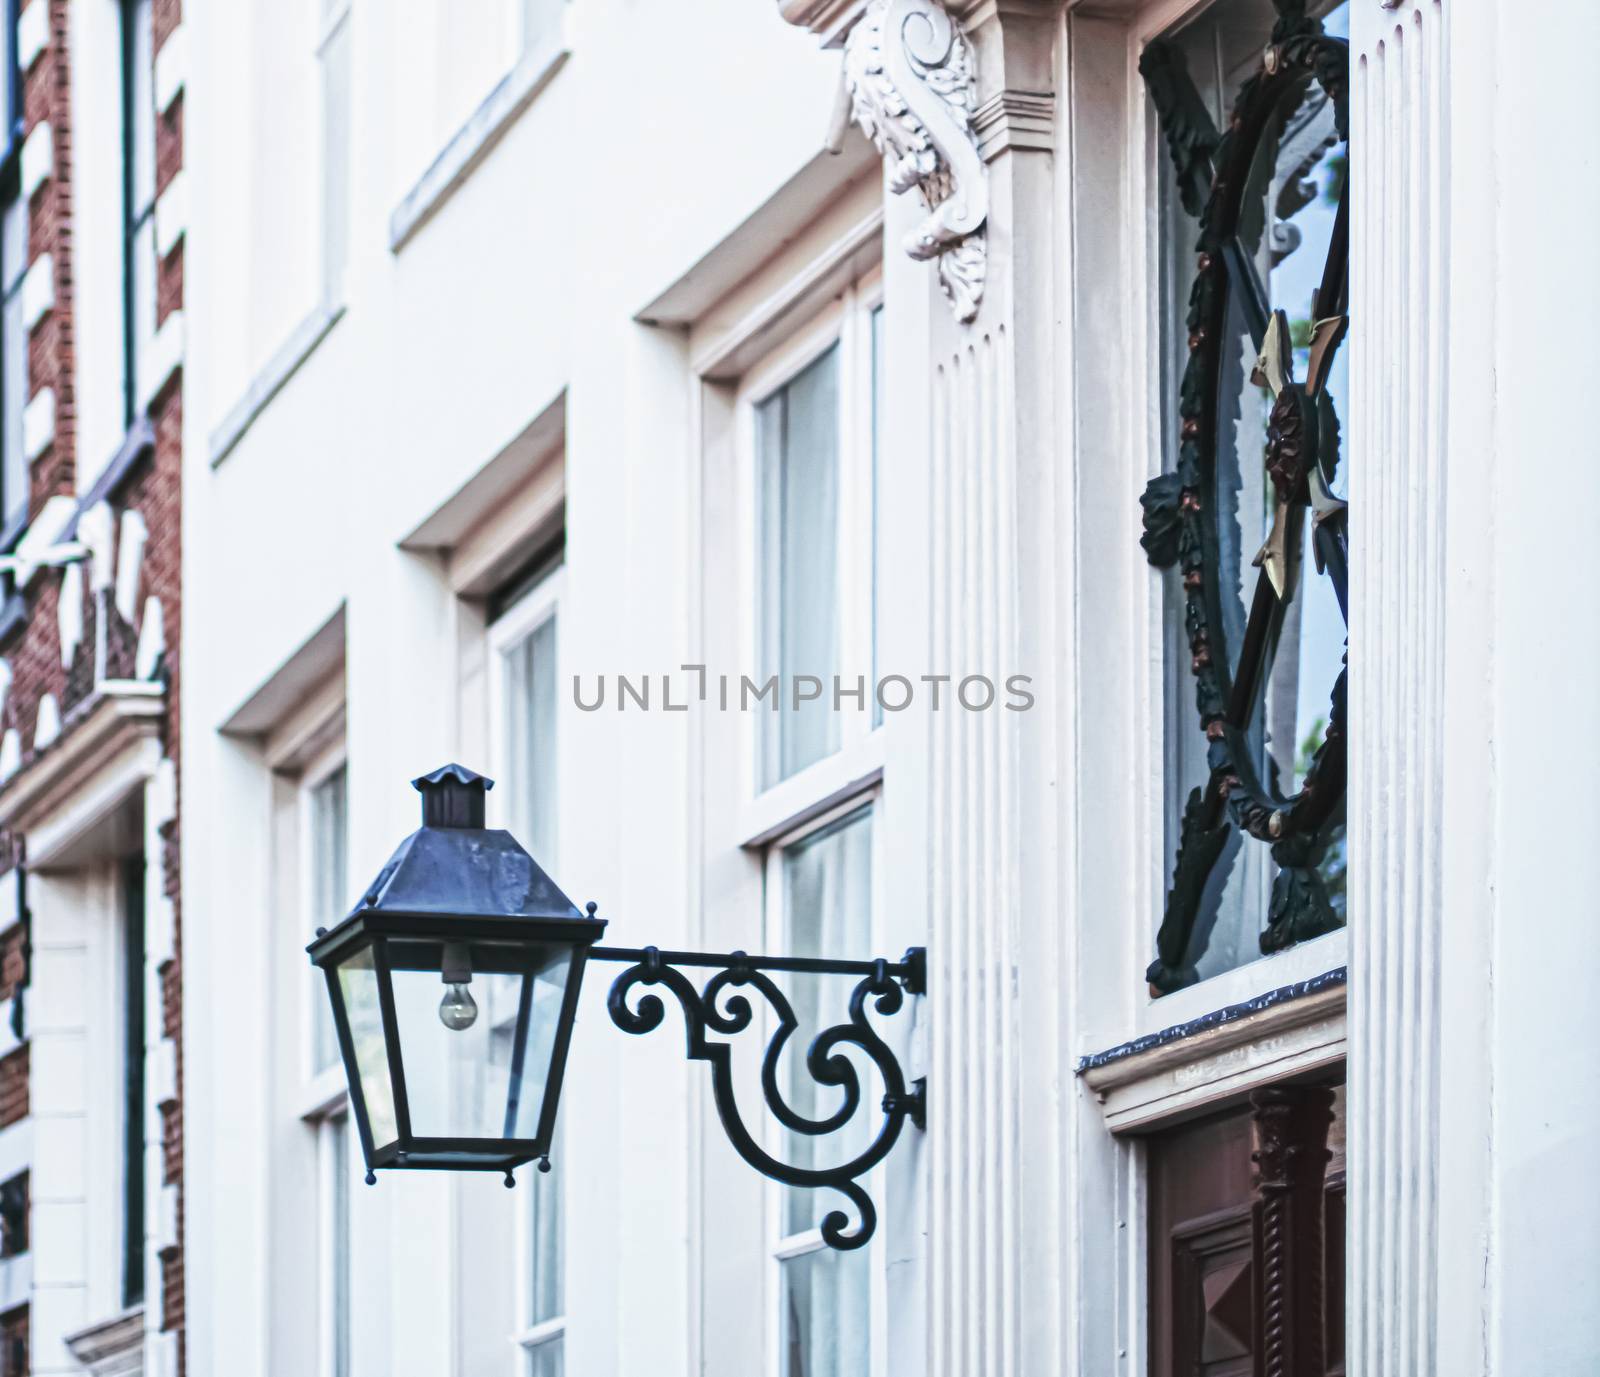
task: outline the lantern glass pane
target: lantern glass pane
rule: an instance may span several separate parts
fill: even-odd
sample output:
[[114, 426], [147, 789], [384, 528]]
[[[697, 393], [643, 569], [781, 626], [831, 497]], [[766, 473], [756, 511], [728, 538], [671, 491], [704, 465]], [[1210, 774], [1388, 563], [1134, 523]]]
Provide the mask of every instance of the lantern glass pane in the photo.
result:
[[355, 1060], [354, 1072], [359, 1080], [374, 1150], [380, 1149], [398, 1138], [395, 1101], [379, 998], [379, 985], [372, 948], [364, 947], [345, 959], [338, 968], [338, 977]]
[[[471, 978], [450, 986], [442, 977], [444, 946], [440, 942], [390, 942], [391, 973], [413, 1138], [537, 1139], [572, 954], [568, 945], [470, 943]], [[464, 994], [476, 1009], [467, 1022], [460, 1014]], [[457, 1008], [453, 1027], [445, 1021], [447, 999]]]

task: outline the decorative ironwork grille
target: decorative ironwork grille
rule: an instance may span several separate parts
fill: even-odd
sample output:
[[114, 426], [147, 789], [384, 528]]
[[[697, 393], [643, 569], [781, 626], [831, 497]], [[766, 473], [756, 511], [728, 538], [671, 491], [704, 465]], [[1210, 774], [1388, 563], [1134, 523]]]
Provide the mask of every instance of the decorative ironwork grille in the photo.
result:
[[[1177, 44], [1157, 40], [1140, 62], [1175, 167], [1177, 199], [1198, 228], [1197, 260], [1187, 317], [1187, 359], [1177, 400], [1180, 431], [1175, 468], [1150, 482], [1143, 496], [1143, 546], [1152, 565], [1181, 573], [1186, 634], [1208, 773], [1183, 807], [1176, 864], [1148, 980], [1157, 994], [1198, 979], [1194, 957], [1234, 834], [1268, 845], [1275, 868], [1259, 950], [1267, 954], [1343, 925], [1343, 822], [1346, 779], [1345, 668], [1334, 681], [1320, 741], [1271, 741], [1268, 698], [1287, 621], [1297, 625], [1307, 543], [1318, 575], [1329, 580], [1347, 626], [1347, 525], [1340, 470], [1340, 425], [1328, 381], [1348, 326], [1348, 163], [1334, 151], [1347, 145], [1348, 44], [1307, 13], [1305, 0], [1275, 0], [1276, 20], [1260, 64], [1239, 88], [1225, 131], [1217, 130]], [[1328, 250], [1306, 319], [1292, 320], [1272, 301], [1273, 266], [1300, 244], [1291, 217], [1311, 194], [1337, 201]], [[1267, 536], [1251, 563], [1257, 571], [1246, 614], [1236, 568], [1249, 544], [1240, 526], [1250, 517], [1245, 474], [1255, 437], [1259, 437]], [[1254, 368], [1236, 368], [1247, 339]], [[1237, 475], [1219, 462], [1235, 456]]]

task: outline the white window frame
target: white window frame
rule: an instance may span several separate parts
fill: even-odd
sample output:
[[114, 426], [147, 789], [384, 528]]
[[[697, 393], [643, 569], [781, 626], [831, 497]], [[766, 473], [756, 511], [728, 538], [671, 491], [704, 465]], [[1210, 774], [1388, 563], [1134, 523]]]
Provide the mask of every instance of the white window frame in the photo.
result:
[[[1130, 359], [1130, 390], [1138, 402], [1133, 443], [1141, 447], [1147, 464], [1140, 484], [1159, 475], [1163, 467], [1165, 412], [1162, 391], [1163, 321], [1161, 287], [1163, 232], [1160, 211], [1160, 184], [1169, 155], [1142, 79], [1134, 75], [1130, 88], [1133, 102], [1126, 153], [1130, 204], [1143, 210], [1130, 219], [1130, 261], [1138, 266], [1131, 275], [1129, 309], [1138, 326]], [[1143, 610], [1145, 645], [1141, 690], [1150, 764], [1142, 773], [1147, 794], [1139, 811], [1145, 825], [1147, 865], [1135, 898], [1142, 921], [1128, 925], [1130, 941], [1138, 944], [1128, 966], [1141, 972], [1152, 956], [1175, 858], [1166, 845], [1168, 803], [1178, 787], [1165, 737], [1176, 707], [1179, 725], [1200, 731], [1193, 713], [1193, 681], [1186, 669], [1177, 675], [1178, 704], [1171, 701], [1164, 586], [1130, 535], [1124, 557], [1136, 565], [1134, 577], [1143, 579], [1143, 592], [1134, 604]], [[1347, 927], [1252, 961], [1155, 999], [1140, 987], [1127, 1034], [1131, 1038], [1151, 1034], [1346, 965], [1350, 949]], [[1217, 0], [1153, 0], [1129, 27], [1131, 72], [1148, 43], [1202, 16]]]
[[[867, 928], [873, 952], [877, 950], [882, 909], [883, 835], [880, 784], [858, 792], [799, 824], [767, 846], [762, 858], [764, 899], [763, 930], [767, 950], [787, 952], [792, 949], [789, 915], [784, 901], [783, 866], [785, 853], [841, 819], [864, 809], [870, 809], [870, 910]], [[820, 1251], [825, 1247], [819, 1226], [792, 1234], [783, 1233], [783, 1213], [790, 1187], [768, 1181], [765, 1196], [765, 1235], [768, 1239], [766, 1327], [766, 1370], [769, 1377], [782, 1377], [784, 1321], [780, 1309], [783, 1293], [782, 1263]], [[869, 1377], [889, 1377], [887, 1350], [887, 1283], [885, 1269], [885, 1232], [881, 1215], [877, 1232], [865, 1247], [870, 1280], [869, 1323]], [[764, 1116], [766, 1150], [783, 1161], [787, 1133], [770, 1113]], [[875, 1201], [883, 1202], [883, 1163], [858, 1180]], [[851, 983], [847, 977], [823, 977], [838, 986], [838, 1021], [845, 1019]], [[764, 1006], [762, 1037], [764, 1046], [773, 1033], [772, 1011]], [[870, 1085], [865, 1087], [860, 1113], [871, 1113], [873, 1098]], [[820, 1029], [798, 1029], [795, 1038], [814, 1036]], [[840, 953], [848, 958], [864, 954]]]
[[344, 1095], [310, 1122], [316, 1136], [318, 1198], [317, 1219], [317, 1252], [320, 1283], [318, 1287], [317, 1346], [319, 1377], [350, 1377], [355, 1369], [353, 1348], [347, 1370], [341, 1374], [338, 1357], [340, 1316], [337, 1309], [338, 1230], [336, 1201], [340, 1196], [340, 1175], [346, 1216], [344, 1305], [345, 1343], [350, 1346], [354, 1288], [354, 1241], [352, 1195], [357, 1134]]
[[[353, 205], [349, 180], [354, 171], [355, 68], [353, 51], [349, 49], [352, 0], [318, 0], [319, 14], [315, 46], [318, 92], [319, 241], [320, 301], [325, 310], [341, 306], [346, 298], [353, 240]], [[330, 150], [336, 131], [330, 125], [327, 66], [329, 50], [338, 39], [347, 44], [347, 63], [343, 139], [346, 180], [338, 213], [342, 220], [342, 242], [337, 259], [330, 246], [336, 208], [330, 196]]]
[[[767, 788], [760, 781], [761, 752], [772, 710], [755, 704], [739, 714], [738, 770], [741, 782], [741, 830], [748, 846], [772, 838], [822, 800], [870, 785], [882, 774], [884, 743], [873, 716], [874, 553], [872, 316], [883, 303], [882, 271], [875, 269], [856, 280], [805, 326], [745, 373], [736, 394], [739, 489], [737, 523], [739, 584], [744, 591], [740, 616], [739, 669], [730, 676], [730, 704], [738, 707], [739, 672], [759, 681], [762, 672], [761, 483], [757, 408], [836, 344], [839, 348], [839, 494], [838, 515], [839, 673], [842, 687], [863, 679], [865, 705], [857, 712], [853, 699], [841, 712], [839, 749]], [[832, 685], [824, 685], [824, 698], [831, 698]]]
[[546, 31], [532, 31], [526, 20], [529, 0], [507, 0], [509, 45], [502, 74], [492, 83], [477, 106], [447, 139], [390, 215], [388, 248], [397, 254], [450, 197], [517, 118], [528, 108], [564, 63], [569, 53], [569, 11], [572, 0], [554, 2], [555, 20]]
[[544, 0], [549, 6], [554, 20], [546, 27], [541, 29], [530, 24], [531, 11], [538, 0], [508, 0], [512, 10], [513, 49], [508, 66], [508, 72], [513, 70], [531, 54], [537, 53], [561, 35], [571, 0]]
[[[565, 564], [556, 564], [487, 627], [489, 657], [487, 667], [491, 752], [499, 776], [506, 774], [506, 713], [508, 708], [504, 675], [505, 656], [554, 616], [558, 625], [556, 640], [557, 668], [556, 681], [559, 688], [563, 661], [559, 619], [565, 584]], [[510, 791], [509, 787], [488, 794], [489, 815], [496, 826], [510, 826]], [[535, 857], [547, 870], [554, 866], [554, 858]]]
[[[569, 1320], [565, 1313], [540, 1321], [529, 1322], [533, 1281], [532, 1257], [533, 1243], [532, 1212], [541, 1181], [534, 1181], [527, 1207], [518, 1209], [514, 1231], [516, 1254], [515, 1278], [518, 1330], [513, 1336], [513, 1375], [524, 1377], [529, 1360], [539, 1348], [556, 1343], [564, 1345]], [[563, 1222], [565, 1222], [565, 1177], [563, 1173], [552, 1178], [563, 1192]], [[563, 1269], [568, 1265], [564, 1231], [559, 1258]]]
[[[319, 1299], [315, 1325], [316, 1377], [349, 1377], [356, 1369], [353, 1341], [355, 1231], [354, 1187], [360, 1140], [350, 1108], [342, 1056], [320, 1071], [316, 1065], [316, 1019], [327, 1003], [326, 976], [317, 968], [303, 968], [295, 1010], [300, 1122], [307, 1131], [314, 1164], [315, 1254]], [[348, 867], [351, 799], [347, 746], [341, 718], [324, 710], [291, 737], [281, 769], [292, 786], [293, 892], [296, 904], [295, 927], [308, 940], [317, 923], [331, 923], [343, 914], [317, 915], [318, 887], [315, 865], [316, 791], [340, 770], [345, 771], [345, 854]], [[346, 1343], [351, 1346], [348, 1370], [339, 1371], [336, 1269], [339, 1265], [335, 1211], [341, 1183], [336, 1173], [343, 1173], [342, 1188], [347, 1215], [345, 1301]], [[345, 1142], [342, 1161], [336, 1150], [341, 1133]]]
[[[562, 694], [563, 639], [560, 622], [565, 585], [565, 565], [557, 562], [486, 628], [488, 653], [486, 670], [490, 719], [491, 756], [498, 776], [507, 777], [507, 715], [510, 705], [505, 684], [508, 654], [554, 618], [556, 622], [555, 650], [558, 722], [565, 715]], [[531, 1315], [533, 1282], [532, 1255], [533, 1247], [532, 1204], [544, 1182], [533, 1181], [528, 1207], [517, 1209], [514, 1234], [515, 1320], [518, 1327], [512, 1338], [512, 1371], [519, 1377], [525, 1374], [530, 1356], [540, 1347], [564, 1341], [569, 1323], [565, 1313], [535, 1321]], [[511, 826], [512, 796], [509, 777], [506, 789], [488, 794], [491, 824]], [[560, 830], [556, 831], [556, 855], [534, 857], [552, 876], [559, 871]], [[562, 1194], [563, 1222], [566, 1218], [566, 1175], [563, 1171], [550, 1178]], [[568, 1254], [563, 1233], [559, 1264], [566, 1271]], [[560, 760], [555, 763], [559, 781]]]
[[[349, 854], [349, 785], [347, 747], [342, 737], [310, 760], [296, 781], [297, 841], [296, 881], [305, 940], [310, 941], [318, 896], [315, 869], [316, 841], [316, 809], [314, 799], [317, 789], [343, 768], [346, 772], [346, 858]], [[327, 1067], [319, 1069], [316, 1064], [316, 1033], [318, 1013], [327, 1006], [326, 976], [314, 966], [301, 983], [304, 998], [297, 1022], [299, 1028], [303, 1115], [308, 1118], [327, 1113], [346, 1098], [346, 1084], [342, 1059], [338, 1057]]]

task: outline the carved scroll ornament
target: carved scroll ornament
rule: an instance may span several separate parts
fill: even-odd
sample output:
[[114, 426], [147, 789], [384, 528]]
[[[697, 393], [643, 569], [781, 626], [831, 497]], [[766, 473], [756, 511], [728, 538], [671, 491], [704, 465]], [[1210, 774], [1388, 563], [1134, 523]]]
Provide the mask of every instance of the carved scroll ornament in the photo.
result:
[[928, 213], [904, 243], [908, 254], [917, 261], [937, 260], [940, 283], [959, 321], [975, 319], [984, 288], [987, 260], [984, 228], [988, 212], [986, 170], [971, 129], [976, 87], [970, 42], [939, 0], [870, 0], [864, 15], [847, 40], [844, 73], [853, 119], [888, 161], [890, 189], [898, 195], [916, 188]]

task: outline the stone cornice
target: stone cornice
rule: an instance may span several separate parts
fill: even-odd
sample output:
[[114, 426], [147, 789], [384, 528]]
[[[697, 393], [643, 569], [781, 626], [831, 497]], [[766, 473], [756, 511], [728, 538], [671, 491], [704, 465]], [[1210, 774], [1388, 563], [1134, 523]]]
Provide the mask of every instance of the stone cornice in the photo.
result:
[[1347, 968], [1341, 967], [1300, 983], [1271, 991], [1253, 999], [1080, 1060], [1078, 1073], [1092, 1089], [1103, 1091], [1143, 1079], [1155, 1072], [1170, 1069], [1323, 1019], [1344, 1009], [1348, 981]]
[[824, 46], [839, 46], [848, 31], [860, 18], [867, 6], [868, 0], [778, 0], [780, 15], [791, 24], [807, 28], [821, 37]]
[[949, 8], [954, 15], [971, 28], [991, 17], [997, 17], [1004, 22], [1007, 18], [1052, 19], [1067, 7], [1068, 0], [950, 0]]
[[989, 97], [974, 111], [973, 126], [981, 156], [988, 162], [1010, 149], [1052, 150], [1054, 145], [1054, 124], [1055, 102], [1052, 94], [1020, 91], [1002, 91]]
[[102, 767], [116, 760], [126, 747], [159, 735], [166, 708], [163, 685], [157, 682], [104, 680], [95, 695], [68, 717], [55, 741], [31, 760], [0, 788], [0, 828], [25, 833], [53, 814], [87, 784]]
[[113, 1377], [117, 1374], [135, 1374], [143, 1371], [144, 1312], [141, 1307], [92, 1326], [67, 1337], [64, 1342], [70, 1352], [94, 1377]]

